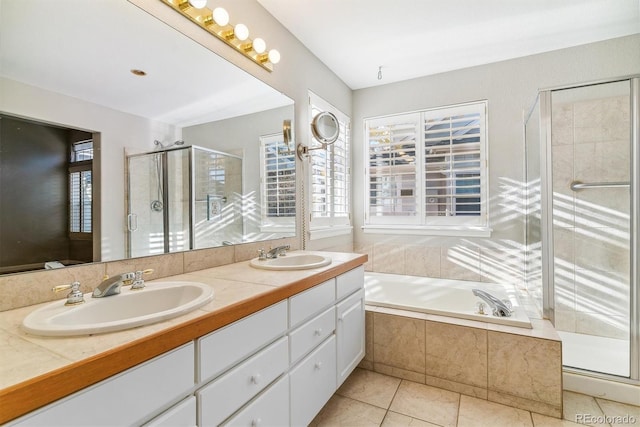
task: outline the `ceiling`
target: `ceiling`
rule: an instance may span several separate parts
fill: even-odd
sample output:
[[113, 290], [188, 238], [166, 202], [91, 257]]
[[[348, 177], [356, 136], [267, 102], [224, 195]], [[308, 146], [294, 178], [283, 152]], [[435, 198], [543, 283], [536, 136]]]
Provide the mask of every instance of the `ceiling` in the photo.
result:
[[[640, 0], [257, 0], [261, 4], [313, 53], [353, 90], [484, 64], [640, 33]], [[380, 66], [382, 78], [377, 79]]]

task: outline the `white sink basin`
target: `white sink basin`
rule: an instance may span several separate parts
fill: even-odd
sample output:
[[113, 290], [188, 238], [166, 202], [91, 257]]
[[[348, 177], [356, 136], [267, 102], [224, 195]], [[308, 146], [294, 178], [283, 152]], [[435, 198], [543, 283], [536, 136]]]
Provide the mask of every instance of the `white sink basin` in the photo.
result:
[[255, 268], [269, 270], [298, 270], [311, 269], [321, 267], [328, 265], [332, 262], [331, 258], [323, 256], [311, 254], [302, 254], [300, 255], [287, 255], [270, 259], [262, 260], [255, 258], [250, 261], [250, 265]]
[[182, 315], [194, 310], [210, 302], [214, 297], [213, 289], [205, 283], [181, 282], [164, 282], [150, 283], [142, 290], [132, 290], [123, 287], [120, 294], [102, 298], [93, 298], [90, 293], [85, 294], [85, 303], [73, 306], [65, 306], [63, 301], [59, 300], [33, 311], [23, 321], [22, 327], [28, 333], [45, 336], [68, 336], [92, 334], [116, 331], [154, 323]]

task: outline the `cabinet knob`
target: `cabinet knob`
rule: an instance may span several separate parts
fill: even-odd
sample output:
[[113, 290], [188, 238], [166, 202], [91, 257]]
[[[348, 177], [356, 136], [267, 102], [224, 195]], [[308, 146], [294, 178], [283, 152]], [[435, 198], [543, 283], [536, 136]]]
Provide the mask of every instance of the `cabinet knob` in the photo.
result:
[[251, 426], [253, 427], [257, 427], [261, 422], [262, 421], [261, 418], [256, 418], [251, 421]]
[[315, 364], [315, 368], [316, 370], [320, 370], [322, 366], [322, 362], [316, 362]]
[[319, 328], [315, 330], [315, 334], [316, 336], [320, 336], [322, 333], [322, 328]]
[[251, 377], [250, 379], [252, 383], [257, 385], [260, 382], [261, 376], [260, 374], [256, 374], [252, 376]]

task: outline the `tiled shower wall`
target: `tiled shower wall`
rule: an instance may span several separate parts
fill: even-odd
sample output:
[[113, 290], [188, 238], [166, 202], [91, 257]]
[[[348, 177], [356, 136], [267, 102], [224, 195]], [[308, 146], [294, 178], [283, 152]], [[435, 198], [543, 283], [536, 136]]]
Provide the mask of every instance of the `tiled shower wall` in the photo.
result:
[[629, 209], [630, 205], [628, 188], [607, 188], [572, 191], [569, 186], [574, 180], [587, 183], [629, 181], [629, 138], [630, 120], [628, 95], [581, 101], [553, 102], [552, 110], [553, 205], [555, 312], [557, 330], [624, 339], [628, 338], [629, 294]]

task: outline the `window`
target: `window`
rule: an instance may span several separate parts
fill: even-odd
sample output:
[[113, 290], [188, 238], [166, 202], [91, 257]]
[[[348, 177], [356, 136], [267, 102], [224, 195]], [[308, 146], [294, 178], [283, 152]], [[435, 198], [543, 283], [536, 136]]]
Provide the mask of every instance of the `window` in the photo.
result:
[[[295, 227], [295, 213], [296, 193], [295, 170], [295, 151], [289, 149], [285, 143], [281, 134], [274, 134], [260, 137], [261, 155], [262, 227], [272, 227], [270, 231], [292, 231]], [[280, 230], [273, 230], [273, 227], [285, 227]]]
[[[317, 114], [323, 111], [329, 111], [337, 117], [340, 125], [339, 139], [325, 148], [310, 151], [310, 223], [311, 239], [351, 233], [350, 218], [350, 118], [325, 101], [310, 92], [310, 123]], [[311, 137], [310, 148], [316, 148], [320, 143]]]
[[93, 144], [93, 140], [85, 140], [71, 144], [71, 148], [69, 170], [69, 225], [70, 237], [77, 239], [84, 239], [91, 238], [92, 232], [92, 174]]
[[479, 102], [364, 120], [368, 141], [366, 145], [368, 162], [366, 169], [366, 180], [368, 189], [365, 213], [365, 228], [371, 231], [387, 229], [391, 231], [420, 229], [430, 234], [484, 235], [488, 234], [487, 189], [487, 157], [486, 114], [487, 102]]

